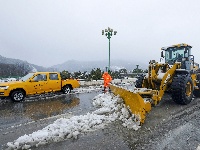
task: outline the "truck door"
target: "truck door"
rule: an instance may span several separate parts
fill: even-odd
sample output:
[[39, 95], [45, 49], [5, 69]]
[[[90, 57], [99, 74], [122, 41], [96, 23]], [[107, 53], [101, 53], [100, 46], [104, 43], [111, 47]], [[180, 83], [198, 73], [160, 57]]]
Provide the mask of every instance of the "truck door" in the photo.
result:
[[49, 73], [48, 88], [49, 91], [60, 91], [61, 89], [61, 80], [59, 78], [57, 73]]
[[41, 73], [39, 74], [38, 74], [34, 77], [32, 82], [30, 83], [28, 89], [29, 87], [30, 92], [32, 91], [34, 92], [30, 94], [38, 94], [45, 93], [47, 89], [46, 90], [47, 80], [47, 74], [45, 73]]

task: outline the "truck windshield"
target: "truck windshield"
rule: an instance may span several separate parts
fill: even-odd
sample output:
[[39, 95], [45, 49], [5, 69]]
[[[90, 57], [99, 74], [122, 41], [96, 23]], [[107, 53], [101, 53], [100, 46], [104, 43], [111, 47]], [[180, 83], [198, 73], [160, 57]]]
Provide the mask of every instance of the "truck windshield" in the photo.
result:
[[27, 80], [35, 74], [33, 73], [29, 73], [25, 76], [23, 77], [18, 81], [26, 81]]
[[181, 58], [185, 57], [184, 54], [185, 48], [179, 48], [173, 47], [175, 48], [168, 48], [165, 52], [165, 62], [169, 63], [170, 65], [174, 64], [175, 61], [179, 59], [183, 59]]

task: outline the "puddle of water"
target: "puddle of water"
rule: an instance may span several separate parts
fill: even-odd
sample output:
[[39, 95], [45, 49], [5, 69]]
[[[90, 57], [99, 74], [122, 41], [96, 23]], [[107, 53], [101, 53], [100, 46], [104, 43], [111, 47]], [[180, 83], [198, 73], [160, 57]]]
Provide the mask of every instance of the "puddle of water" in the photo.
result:
[[1, 103], [0, 106], [1, 106], [0, 113], [0, 130], [1, 130], [6, 127], [13, 126], [33, 121], [35, 121], [46, 118], [67, 113], [72, 113], [72, 115], [82, 115], [95, 109], [92, 105], [91, 101], [94, 97], [100, 93], [101, 92], [94, 92], [90, 93], [76, 94], [62, 95], [54, 96], [53, 98], [41, 99], [37, 98], [33, 99], [28, 99], [23, 102], [18, 103], [14, 103], [10, 101], [6, 101], [5, 103]]

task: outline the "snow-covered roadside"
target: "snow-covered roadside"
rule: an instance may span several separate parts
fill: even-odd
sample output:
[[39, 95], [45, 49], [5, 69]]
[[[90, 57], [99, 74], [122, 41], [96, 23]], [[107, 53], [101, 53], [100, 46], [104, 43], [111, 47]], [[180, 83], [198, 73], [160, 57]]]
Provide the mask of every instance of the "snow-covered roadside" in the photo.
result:
[[[77, 88], [72, 91], [75, 93], [89, 93], [95, 91], [101, 91], [103, 89], [103, 85], [95, 85], [97, 86], [93, 86], [83, 87]], [[132, 82], [127, 82], [125, 83], [124, 81], [123, 83], [118, 85], [119, 86], [123, 88], [128, 89], [128, 86], [132, 86], [130, 87], [134, 88], [134, 83]]]
[[93, 86], [83, 87], [77, 88], [72, 91], [75, 93], [91, 93], [93, 91], [101, 91], [103, 88], [102, 84], [101, 86]]
[[69, 138], [77, 138], [79, 134], [83, 134], [87, 132], [93, 131], [99, 129], [104, 128], [104, 126], [118, 119], [122, 121], [122, 125], [125, 127], [130, 128], [136, 130], [141, 127], [139, 125], [140, 123], [135, 117], [130, 115], [127, 109], [123, 103], [123, 100], [120, 98], [108, 93], [104, 93], [106, 94], [100, 94], [93, 98], [93, 105], [99, 108], [95, 111], [91, 113], [87, 113], [86, 115], [74, 116], [68, 119], [66, 118], [61, 118], [57, 120], [52, 124], [49, 125], [41, 130], [36, 131], [31, 134], [22, 136], [20, 137], [16, 140], [12, 142], [8, 142], [7, 145], [9, 149], [27, 149], [31, 147], [46, 144], [51, 142], [55, 142], [62, 141]]

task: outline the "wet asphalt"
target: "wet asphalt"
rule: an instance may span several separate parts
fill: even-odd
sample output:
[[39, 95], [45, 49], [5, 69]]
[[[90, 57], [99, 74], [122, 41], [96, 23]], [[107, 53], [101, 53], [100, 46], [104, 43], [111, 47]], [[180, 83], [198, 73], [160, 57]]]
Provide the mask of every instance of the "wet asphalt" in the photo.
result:
[[10, 100], [1, 100], [0, 103], [0, 149], [6, 149], [6, 143], [10, 141], [10, 142], [25, 134], [29, 134], [33, 132], [43, 128], [49, 124], [53, 123], [57, 119], [63, 117], [68, 117], [76, 115], [82, 115], [94, 110], [95, 108], [93, 107], [91, 102], [94, 97], [101, 92], [91, 92], [93, 93], [75, 94], [71, 94], [67, 95], [61, 94], [55, 94], [43, 96], [38, 96], [27, 98], [22, 102], [13, 102]]
[[[121, 122], [119, 121], [112, 123], [102, 129], [79, 136], [76, 140], [72, 139], [31, 148], [32, 150], [36, 149], [41, 150], [49, 150], [53, 149], [62, 150], [62, 149], [73, 150], [91, 149], [98, 150], [110, 150], [114, 149], [121, 150], [143, 149], [170, 150], [195, 150], [200, 143], [200, 99], [196, 98], [188, 105], [179, 105], [173, 102], [170, 95], [165, 95], [161, 102], [158, 105], [153, 107], [149, 114], [147, 114], [145, 122], [138, 131], [131, 130], [123, 127]], [[75, 94], [55, 96], [49, 96], [52, 98], [30, 98], [21, 103], [14, 103], [8, 100], [4, 100], [0, 102], [0, 149], [6, 149], [6, 143], [12, 141], [25, 134], [29, 134], [45, 127], [63, 115], [69, 117], [73, 115], [82, 115], [88, 112], [95, 110], [91, 103], [92, 99], [101, 92], [90, 92], [92, 93]]]

